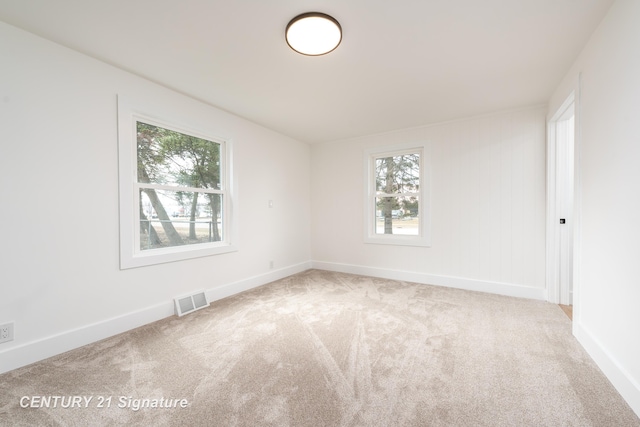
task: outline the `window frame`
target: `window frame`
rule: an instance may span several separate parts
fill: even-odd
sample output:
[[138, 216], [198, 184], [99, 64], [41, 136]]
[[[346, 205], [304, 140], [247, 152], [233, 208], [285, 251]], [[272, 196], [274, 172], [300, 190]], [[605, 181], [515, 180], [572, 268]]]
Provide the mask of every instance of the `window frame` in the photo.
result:
[[[364, 243], [378, 244], [431, 247], [430, 222], [430, 203], [429, 194], [430, 180], [428, 175], [429, 169], [428, 165], [429, 161], [428, 148], [427, 143], [414, 143], [372, 148], [365, 150], [364, 162], [365, 180], [365, 187], [364, 210], [365, 218]], [[380, 234], [376, 233], [376, 198], [380, 196], [377, 192], [376, 183], [376, 160], [382, 158], [393, 157], [408, 154], [419, 154], [420, 158], [419, 175], [420, 188], [417, 192], [419, 203], [418, 225], [419, 229], [418, 235]]]
[[[170, 105], [152, 104], [133, 100], [118, 94], [118, 153], [119, 167], [120, 269], [133, 268], [233, 252], [238, 250], [235, 244], [237, 221], [234, 208], [235, 198], [235, 181], [233, 171], [233, 144], [230, 139], [216, 136], [209, 125], [192, 117], [183, 109]], [[137, 122], [160, 127], [220, 144], [220, 174], [221, 188], [213, 193], [222, 194], [221, 225], [222, 241], [141, 250], [140, 245], [140, 213], [139, 209], [140, 185], [137, 175]], [[151, 184], [154, 188], [174, 191], [178, 189], [184, 190], [191, 188]]]

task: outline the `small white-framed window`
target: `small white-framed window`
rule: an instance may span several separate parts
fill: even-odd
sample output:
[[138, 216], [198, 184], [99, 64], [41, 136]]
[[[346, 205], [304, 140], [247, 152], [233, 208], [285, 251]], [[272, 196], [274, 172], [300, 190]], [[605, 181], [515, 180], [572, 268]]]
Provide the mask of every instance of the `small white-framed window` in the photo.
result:
[[233, 215], [232, 144], [229, 140], [211, 135], [211, 131], [193, 126], [181, 112], [174, 119], [172, 109], [155, 108], [118, 96], [119, 177], [120, 209], [120, 262], [123, 269], [224, 253], [236, 250], [233, 243], [235, 221]]
[[365, 243], [371, 243], [416, 246], [430, 246], [430, 232], [428, 160], [426, 143], [370, 149], [365, 152], [366, 190], [365, 201]]

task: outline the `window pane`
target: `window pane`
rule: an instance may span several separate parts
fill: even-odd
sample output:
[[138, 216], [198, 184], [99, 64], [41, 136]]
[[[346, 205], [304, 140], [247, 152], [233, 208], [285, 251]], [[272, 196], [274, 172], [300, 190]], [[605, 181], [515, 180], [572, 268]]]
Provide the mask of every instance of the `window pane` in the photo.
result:
[[376, 197], [376, 224], [375, 229], [377, 234], [412, 235], [419, 235], [419, 202], [418, 197]]
[[389, 157], [375, 158], [376, 187], [376, 192], [387, 194], [414, 192], [418, 191], [420, 182], [420, 155], [417, 153]]
[[145, 250], [222, 241], [223, 237], [221, 233], [222, 209], [222, 195], [201, 193], [174, 191], [163, 191], [151, 189], [141, 189], [140, 194], [140, 250]]
[[137, 136], [137, 158], [138, 182], [189, 187], [217, 189], [221, 189], [220, 156], [220, 144], [215, 142], [181, 133], [141, 122], [136, 122]]

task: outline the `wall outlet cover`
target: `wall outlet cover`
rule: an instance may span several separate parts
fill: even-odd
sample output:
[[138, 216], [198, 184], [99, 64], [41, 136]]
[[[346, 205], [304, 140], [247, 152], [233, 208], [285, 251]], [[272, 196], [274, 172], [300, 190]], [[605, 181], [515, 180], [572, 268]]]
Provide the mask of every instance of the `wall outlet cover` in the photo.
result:
[[0, 343], [11, 341], [14, 339], [14, 324], [15, 323], [11, 322], [9, 323], [1, 324], [0, 327]]

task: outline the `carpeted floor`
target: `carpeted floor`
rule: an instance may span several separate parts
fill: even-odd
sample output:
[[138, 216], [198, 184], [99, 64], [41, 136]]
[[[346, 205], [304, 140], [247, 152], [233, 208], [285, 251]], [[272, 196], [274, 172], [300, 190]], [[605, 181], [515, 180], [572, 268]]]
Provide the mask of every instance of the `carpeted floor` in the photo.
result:
[[92, 426], [115, 425], [173, 426], [640, 426], [640, 421], [571, 335], [571, 322], [557, 305], [480, 293], [315, 270], [311, 270], [212, 304], [212, 306], [181, 318], [172, 317], [0, 376], [0, 426]]

